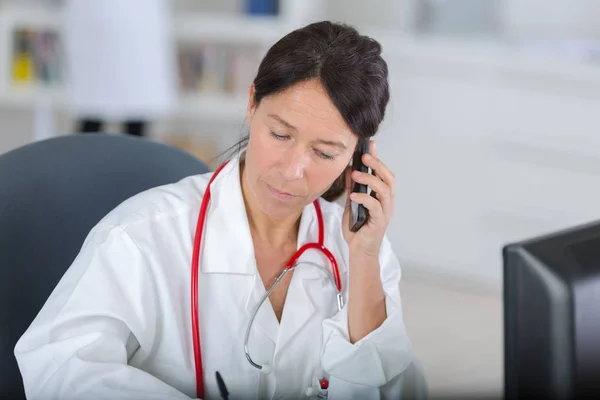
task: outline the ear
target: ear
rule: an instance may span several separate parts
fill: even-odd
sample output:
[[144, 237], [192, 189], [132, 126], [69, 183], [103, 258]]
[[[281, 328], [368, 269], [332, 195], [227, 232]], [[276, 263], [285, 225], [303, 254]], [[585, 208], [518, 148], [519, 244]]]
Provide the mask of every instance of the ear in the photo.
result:
[[255, 100], [255, 88], [254, 83], [252, 83], [249, 89], [249, 97], [247, 105], [247, 112], [246, 116], [248, 125], [251, 125], [252, 116], [253, 116], [256, 107]]

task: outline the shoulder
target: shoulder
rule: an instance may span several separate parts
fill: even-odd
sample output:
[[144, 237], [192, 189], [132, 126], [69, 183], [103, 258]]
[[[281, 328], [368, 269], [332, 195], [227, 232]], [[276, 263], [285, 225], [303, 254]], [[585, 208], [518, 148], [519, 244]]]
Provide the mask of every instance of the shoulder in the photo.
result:
[[130, 226], [145, 222], [154, 222], [178, 216], [199, 209], [205, 190], [212, 175], [211, 173], [189, 176], [177, 182], [152, 188], [139, 193], [124, 201], [116, 207], [101, 220], [99, 224], [105, 226], [119, 228], [118, 230], [127, 230]]
[[[85, 238], [77, 256], [70, 268], [77, 275], [98, 269], [117, 269], [124, 274], [131, 270], [149, 271], [146, 267], [154, 270], [154, 275], [161, 276], [161, 266], [187, 265], [187, 254], [192, 252], [188, 248], [192, 244], [182, 239], [192, 237], [200, 205], [211, 174], [206, 174], [190, 176], [174, 183], [160, 186], [141, 192], [118, 205], [90, 230]], [[171, 268], [170, 273], [173, 277], [177, 269]], [[165, 263], [165, 257], [170, 259], [170, 263]], [[174, 249], [180, 249], [184, 251], [170, 251]], [[121, 268], [124, 264], [128, 268]]]

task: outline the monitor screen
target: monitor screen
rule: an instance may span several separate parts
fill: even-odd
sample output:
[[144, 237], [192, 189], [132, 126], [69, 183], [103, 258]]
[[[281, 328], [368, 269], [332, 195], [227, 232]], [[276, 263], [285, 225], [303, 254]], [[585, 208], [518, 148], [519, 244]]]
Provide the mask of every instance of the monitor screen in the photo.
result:
[[503, 249], [504, 271], [505, 399], [525, 399], [530, 398], [561, 399], [600, 398], [600, 222], [508, 245]]

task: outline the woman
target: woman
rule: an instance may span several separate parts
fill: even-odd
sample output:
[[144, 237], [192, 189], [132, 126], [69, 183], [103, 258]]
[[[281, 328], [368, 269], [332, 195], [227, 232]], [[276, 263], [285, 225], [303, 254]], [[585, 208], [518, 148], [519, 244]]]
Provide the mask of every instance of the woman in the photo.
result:
[[[377, 195], [356, 194], [351, 198], [369, 209], [370, 220], [355, 234], [349, 231], [349, 203], [344, 209], [331, 201], [339, 197], [350, 183], [347, 168], [359, 140], [374, 136], [383, 117], [389, 97], [386, 66], [378, 43], [343, 25], [322, 21], [287, 34], [268, 51], [250, 88], [247, 117], [251, 131], [241, 150], [219, 173], [188, 177], [180, 182], [146, 191], [122, 203], [91, 231], [75, 261], [15, 349], [28, 398], [113, 398], [146, 399], [220, 397], [214, 372], [221, 372], [233, 399], [302, 398], [314, 393], [321, 379], [329, 380], [328, 398], [398, 398], [404, 370], [411, 361], [411, 348], [403, 322], [399, 291], [400, 267], [384, 234], [393, 212], [395, 189], [393, 173], [378, 159], [375, 145], [362, 161], [376, 173], [352, 175], [352, 180], [370, 186]], [[302, 244], [317, 241], [319, 228], [315, 198], [321, 207], [324, 223], [324, 243], [339, 263], [345, 306], [338, 312], [335, 290], [329, 275], [312, 264], [330, 269], [326, 258], [314, 250], [301, 255], [298, 266], [283, 278], [256, 315], [249, 333], [247, 349], [254, 363], [268, 366], [261, 371], [249, 363], [244, 352], [245, 333], [260, 299], [273, 284], [285, 264]], [[204, 384], [196, 391], [190, 296], [192, 250], [199, 210], [211, 176], [210, 199], [199, 262], [198, 299], [202, 363]]]

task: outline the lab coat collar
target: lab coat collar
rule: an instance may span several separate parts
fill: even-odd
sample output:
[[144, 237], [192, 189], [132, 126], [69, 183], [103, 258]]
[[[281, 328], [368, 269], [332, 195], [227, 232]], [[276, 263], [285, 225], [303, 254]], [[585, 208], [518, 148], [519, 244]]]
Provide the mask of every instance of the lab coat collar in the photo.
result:
[[[251, 314], [266, 290], [257, 271], [253, 243], [241, 189], [239, 156], [229, 162], [214, 180], [211, 189], [211, 201], [207, 215], [203, 251], [200, 261], [202, 273], [214, 273], [254, 275], [254, 280], [245, 304], [247, 311]], [[324, 267], [327, 271], [331, 271], [328, 259], [317, 250], [312, 249], [304, 252], [298, 261], [288, 292], [286, 303], [282, 317], [282, 330], [268, 299], [259, 310], [254, 324], [265, 333], [280, 348], [292, 339], [299, 330], [316, 314], [319, 307], [335, 300], [335, 290], [324, 272], [313, 265], [303, 263], [308, 261]], [[312, 202], [304, 208], [299, 227], [297, 249], [306, 243], [318, 241], [318, 219]], [[314, 282], [320, 278], [324, 284], [315, 286]], [[302, 304], [292, 309], [293, 304]], [[327, 244], [327, 231], [324, 239]], [[327, 220], [324, 227], [327, 230]]]
[[[211, 199], [206, 218], [200, 261], [200, 268], [203, 273], [224, 273], [253, 275], [257, 272], [255, 260], [254, 248], [241, 188], [240, 175], [240, 160], [238, 155], [225, 166], [214, 180], [211, 187]], [[298, 235], [297, 250], [306, 243], [318, 241], [318, 222], [316, 212], [312, 203], [305, 207], [301, 216]], [[321, 265], [329, 269], [327, 258], [314, 249], [306, 251], [300, 258], [298, 262], [309, 261]], [[313, 266], [307, 265], [300, 265], [293, 274], [301, 275], [303, 279], [323, 277], [323, 273]]]
[[253, 244], [241, 188], [239, 156], [233, 158], [220, 172], [215, 178], [211, 186], [211, 199], [207, 213], [204, 231], [203, 244], [201, 251], [200, 264], [201, 273], [223, 273], [253, 275], [256, 271]]

